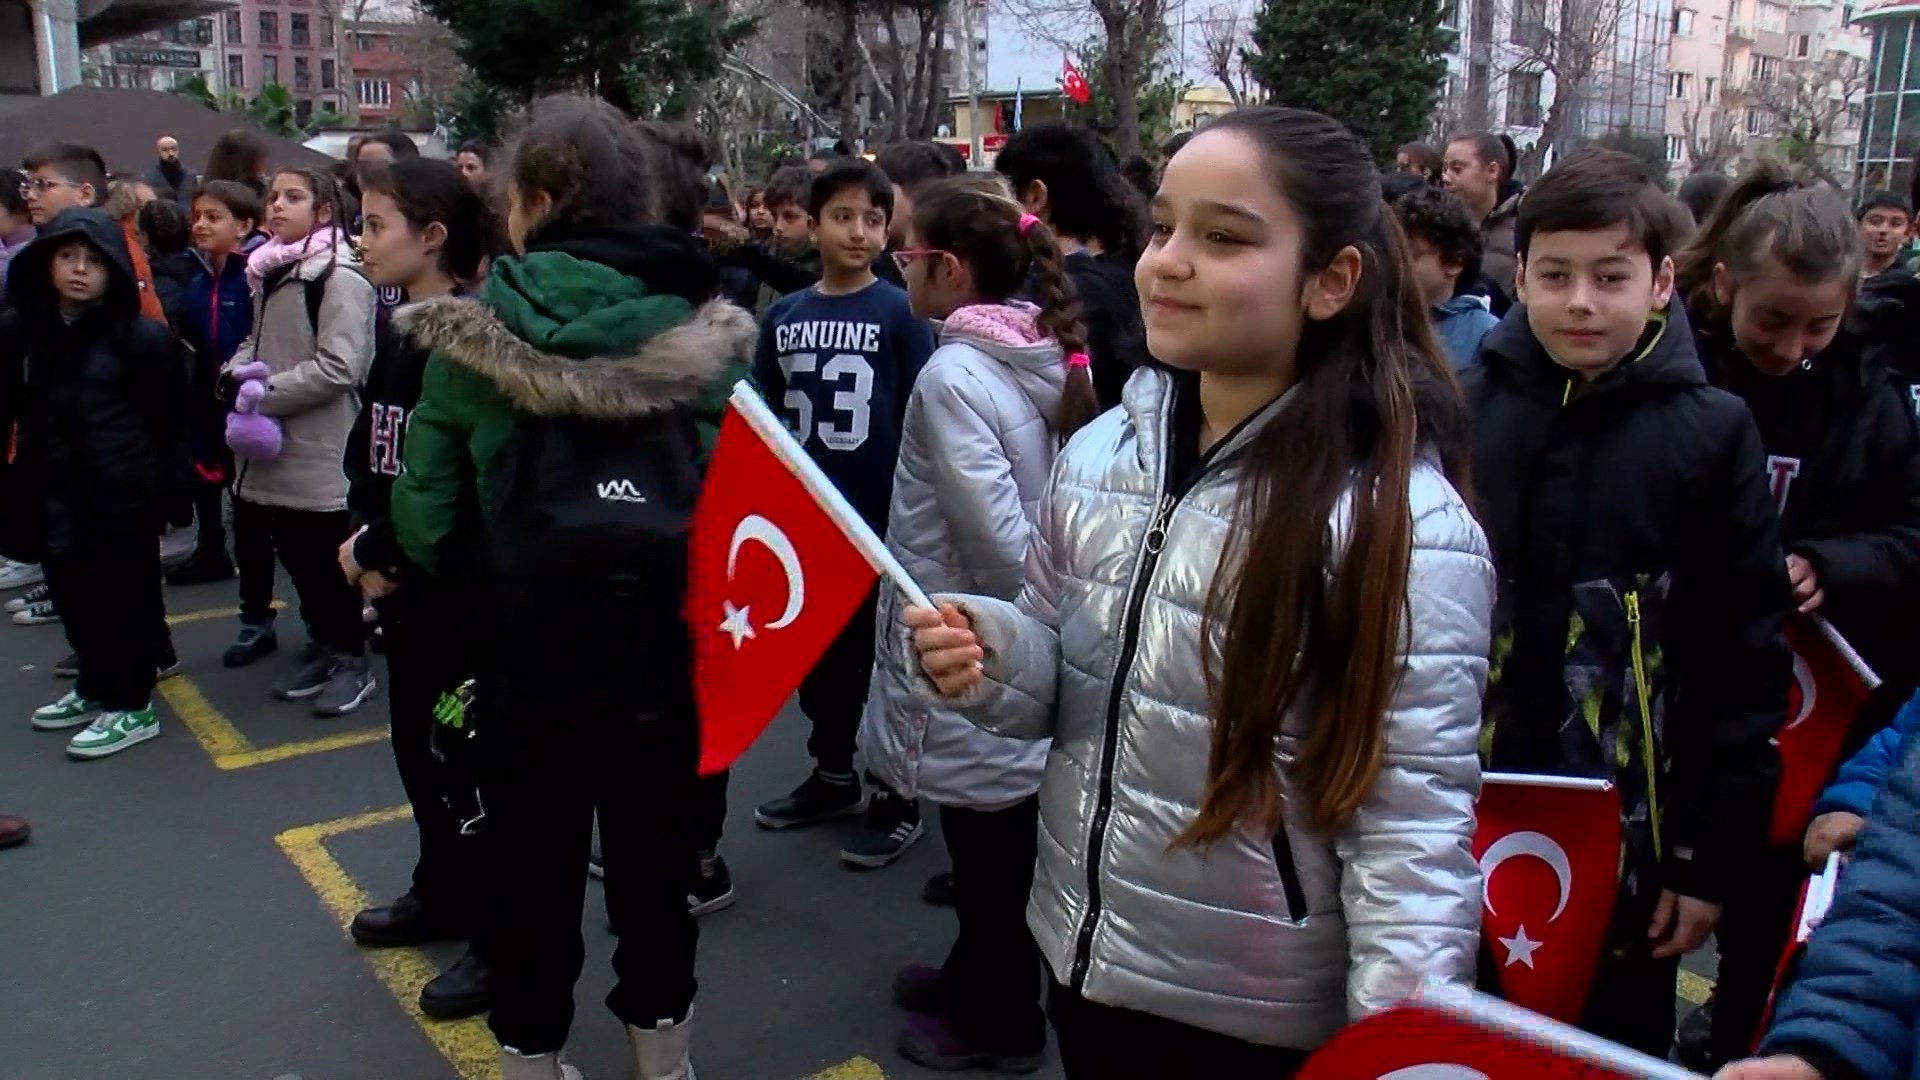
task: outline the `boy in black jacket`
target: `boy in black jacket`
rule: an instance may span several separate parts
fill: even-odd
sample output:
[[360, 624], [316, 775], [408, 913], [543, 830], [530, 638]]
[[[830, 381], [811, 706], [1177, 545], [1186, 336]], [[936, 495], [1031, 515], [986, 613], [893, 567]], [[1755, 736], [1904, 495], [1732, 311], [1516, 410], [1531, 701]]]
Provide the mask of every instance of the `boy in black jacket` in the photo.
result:
[[100, 210], [75, 208], [61, 212], [16, 259], [8, 272], [9, 323], [0, 332], [24, 345], [24, 406], [17, 452], [43, 481], [47, 581], [59, 598], [67, 637], [79, 660], [76, 689], [32, 714], [36, 730], [57, 730], [85, 726], [68, 744], [68, 755], [80, 759], [108, 756], [158, 734], [151, 698], [156, 679], [153, 630], [164, 618], [156, 535], [171, 506], [187, 494], [188, 457], [185, 426], [190, 369], [176, 338], [164, 325], [142, 317], [138, 287], [123, 228]]
[[[1663, 197], [1634, 158], [1592, 149], [1557, 165], [1522, 200], [1517, 228], [1518, 304], [1483, 343], [1483, 361], [1461, 379], [1474, 419], [1476, 485], [1500, 580], [1483, 746], [1489, 770], [1609, 777], [1621, 793], [1623, 849], [1616, 905], [1581, 1026], [1659, 1057], [1671, 1046], [1678, 960], [1714, 930], [1726, 869], [1761, 846], [1777, 772], [1772, 737], [1781, 724], [1791, 667], [1780, 625], [1790, 591], [1758, 435], [1742, 403], [1707, 384], [1680, 304], [1669, 306], [1674, 269], [1659, 235]], [[1483, 958], [1498, 967], [1512, 961], [1491, 942]]]

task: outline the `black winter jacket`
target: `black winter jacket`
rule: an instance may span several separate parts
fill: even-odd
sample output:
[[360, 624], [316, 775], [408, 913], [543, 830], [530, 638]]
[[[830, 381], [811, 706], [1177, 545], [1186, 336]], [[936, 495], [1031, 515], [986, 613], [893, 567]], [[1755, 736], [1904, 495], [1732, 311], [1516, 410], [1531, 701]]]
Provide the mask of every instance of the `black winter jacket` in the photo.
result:
[[1696, 339], [1714, 382], [1745, 400], [1757, 424], [1786, 551], [1811, 561], [1825, 596], [1821, 611], [1886, 682], [1886, 694], [1903, 704], [1920, 674], [1920, 624], [1912, 615], [1920, 596], [1920, 440], [1905, 384], [1888, 371], [1852, 331], [1844, 332], [1807, 367], [1780, 378], [1761, 375], [1740, 357], [1724, 335], [1698, 334]]
[[420, 397], [423, 377], [430, 353], [387, 322], [377, 327], [375, 355], [360, 397], [360, 412], [349, 435], [345, 456], [345, 467], [349, 482], [348, 504], [354, 530], [363, 529], [354, 545], [355, 560], [366, 569], [410, 576], [415, 571], [407, 565], [388, 518], [393, 481], [401, 472], [407, 423]]
[[[59, 214], [11, 264], [7, 286], [12, 309], [0, 336], [18, 336], [25, 350], [20, 373], [23, 402], [16, 455], [33, 479], [45, 509], [44, 534], [47, 550], [58, 555], [82, 551], [108, 533], [130, 528], [159, 529], [171, 501], [191, 495], [190, 470], [186, 432], [190, 371], [185, 351], [167, 327], [141, 316], [138, 291], [122, 228], [102, 211], [72, 208]], [[106, 257], [110, 281], [105, 296], [69, 322], [62, 314], [51, 276], [54, 250], [77, 237]]]
[[1920, 280], [1905, 266], [1898, 265], [1862, 281], [1857, 302], [1847, 322], [1848, 332], [1863, 341], [1866, 354], [1891, 372], [1907, 392], [1916, 415], [1920, 415], [1920, 340]]
[[1771, 739], [1782, 723], [1791, 667], [1781, 628], [1790, 593], [1757, 431], [1738, 399], [1708, 385], [1679, 305], [1665, 320], [1652, 320], [1635, 356], [1588, 384], [1553, 362], [1529, 329], [1525, 307], [1517, 305], [1483, 343], [1483, 361], [1460, 376], [1474, 422], [1474, 478], [1500, 581], [1482, 748], [1492, 770], [1613, 777], [1620, 790], [1625, 841], [1621, 913], [1643, 912], [1661, 887], [1701, 899], [1718, 900], [1729, 869], [1761, 843], [1779, 767]]
[[1134, 370], [1148, 361], [1139, 297], [1133, 279], [1133, 264], [1115, 254], [1095, 255], [1082, 251], [1067, 256], [1063, 266], [1078, 295], [1091, 363], [1090, 371], [1101, 410], [1119, 405], [1121, 392]]

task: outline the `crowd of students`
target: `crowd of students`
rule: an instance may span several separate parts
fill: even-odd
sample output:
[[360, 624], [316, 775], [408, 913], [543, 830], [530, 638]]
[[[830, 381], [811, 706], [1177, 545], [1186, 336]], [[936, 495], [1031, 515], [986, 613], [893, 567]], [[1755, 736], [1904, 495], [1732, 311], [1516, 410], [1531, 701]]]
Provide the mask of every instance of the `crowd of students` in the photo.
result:
[[[183, 201], [110, 183], [96, 153], [57, 144], [1, 180], [0, 400], [14, 429], [1, 543], [22, 620], [64, 623], [74, 687], [31, 718], [92, 759], [155, 736], [154, 683], [172, 669], [156, 533], [197, 519], [197, 551], [168, 581], [240, 580], [241, 629], [223, 662], [253, 664], [275, 651], [274, 566], [292, 581], [307, 644], [273, 692], [338, 717], [371, 699], [370, 636], [386, 650], [394, 756], [420, 835], [411, 888], [350, 925], [366, 948], [467, 940], [468, 953], [421, 991], [428, 1016], [489, 1015], [507, 1080], [560, 1080], [584, 948], [579, 930], [588, 874], [604, 875], [618, 982], [609, 1000], [646, 1080], [691, 1080], [697, 916], [735, 902], [721, 844], [728, 777], [698, 777], [684, 535], [728, 388], [746, 376], [938, 607], [876, 587], [799, 689], [813, 771], [753, 816], [771, 830], [853, 818], [842, 860], [885, 867], [923, 836], [922, 799], [936, 806], [952, 867], [925, 887], [959, 924], [945, 961], [899, 972], [900, 1052], [929, 1068], [1033, 1072], [1053, 1034], [1068, 1076], [1289, 1072], [1338, 1027], [1435, 979], [1470, 985], [1497, 960], [1479, 938], [1481, 877], [1470, 852], [1479, 769], [1610, 777], [1622, 792], [1621, 882], [1582, 1027], [1661, 1057], [1673, 1046], [1679, 958], [1717, 935], [1720, 989], [1680, 1038], [1691, 1064], [1719, 1067], [1755, 1043], [1805, 864], [1861, 837], [1863, 858], [1910, 856], [1911, 822], [1866, 813], [1911, 718], [1920, 654], [1903, 606], [1920, 586], [1920, 446], [1911, 387], [1920, 285], [1900, 263], [1913, 208], [1883, 192], [1859, 207], [1764, 160], [1692, 209], [1666, 196], [1630, 156], [1587, 149], [1520, 190], [1512, 147], [1482, 132], [1403, 150], [1385, 175], [1346, 128], [1312, 112], [1259, 106], [1220, 117], [1172, 153], [1148, 203], [1089, 132], [1042, 124], [1013, 135], [987, 174], [932, 142], [787, 165], [735, 203], [693, 134], [567, 97], [540, 103], [512, 145], [429, 162], [397, 135], [357, 145], [344, 174], [268, 168], [245, 144], [222, 147]], [[1801, 845], [1766, 844], [1791, 667], [1782, 625], [1804, 614], [1827, 618], [1883, 678]], [[1731, 1066], [1738, 1076], [1875, 1076], [1821, 994], [1847, 996], [1844, 923], [1816, 945], [1767, 1045], [1797, 1057]], [[637, 497], [583, 500], [579, 478], [615, 464]]]

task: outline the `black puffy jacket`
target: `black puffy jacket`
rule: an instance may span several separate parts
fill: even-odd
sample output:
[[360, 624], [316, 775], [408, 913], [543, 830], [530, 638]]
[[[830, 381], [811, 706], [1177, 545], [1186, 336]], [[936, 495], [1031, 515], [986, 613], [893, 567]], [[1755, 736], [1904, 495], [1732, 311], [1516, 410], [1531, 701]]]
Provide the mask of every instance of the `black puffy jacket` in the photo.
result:
[[1622, 910], [1651, 902], [1657, 888], [1717, 900], [1731, 865], [1760, 846], [1779, 766], [1771, 740], [1782, 723], [1791, 667], [1781, 625], [1790, 594], [1757, 431], [1740, 400], [1708, 385], [1682, 311], [1651, 321], [1635, 356], [1587, 384], [1553, 362], [1532, 334], [1524, 306], [1516, 306], [1483, 343], [1483, 360], [1460, 376], [1474, 420], [1475, 485], [1500, 580], [1483, 745], [1491, 770], [1612, 777], [1620, 789], [1626, 842]]
[[[45, 511], [44, 541], [55, 555], [81, 551], [102, 535], [130, 528], [159, 529], [170, 501], [191, 492], [186, 430], [190, 376], [186, 352], [165, 325], [143, 318], [123, 229], [106, 214], [95, 209], [71, 209], [60, 213], [13, 262], [6, 282], [12, 310], [0, 335], [18, 335], [25, 356], [20, 369], [22, 400], [16, 458], [33, 478]], [[51, 278], [54, 251], [77, 239], [97, 250], [107, 261], [109, 282], [105, 296], [70, 319], [63, 315]]]

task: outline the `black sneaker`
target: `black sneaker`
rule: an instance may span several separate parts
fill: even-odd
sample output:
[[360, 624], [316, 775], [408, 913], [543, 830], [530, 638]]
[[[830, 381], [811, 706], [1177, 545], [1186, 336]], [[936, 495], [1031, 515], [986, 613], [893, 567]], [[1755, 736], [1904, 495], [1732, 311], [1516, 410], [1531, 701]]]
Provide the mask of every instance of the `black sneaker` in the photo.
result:
[[769, 829], [783, 829], [804, 826], [859, 815], [866, 807], [858, 777], [849, 776], [845, 781], [828, 780], [816, 770], [788, 796], [768, 802], [755, 809], [754, 818], [759, 826]]
[[282, 700], [305, 700], [317, 698], [332, 684], [334, 675], [340, 665], [337, 657], [323, 653], [304, 663], [273, 683], [272, 693], [275, 698]]
[[271, 621], [259, 624], [244, 624], [232, 645], [223, 653], [222, 662], [225, 667], [234, 668], [248, 666], [277, 651], [277, 637]]
[[56, 662], [52, 667], [52, 674], [58, 678], [73, 679], [78, 677], [80, 662], [77, 651]]
[[233, 578], [236, 572], [231, 561], [224, 552], [203, 556], [197, 552], [185, 561], [166, 571], [163, 577], [167, 585], [174, 586], [187, 586], [227, 581]]
[[842, 861], [854, 867], [870, 869], [884, 867], [899, 858], [924, 832], [917, 800], [906, 799], [883, 789], [876, 792], [870, 800], [862, 827], [841, 850]]
[[1713, 1072], [1716, 1068], [1712, 1032], [1715, 1001], [1710, 995], [1709, 1000], [1693, 1010], [1679, 1022], [1676, 1033], [1676, 1056], [1679, 1063], [1695, 1071]]
[[719, 911], [732, 906], [736, 899], [729, 869], [723, 857], [716, 855], [709, 860], [702, 860], [701, 870], [688, 896], [689, 912], [696, 917]]

